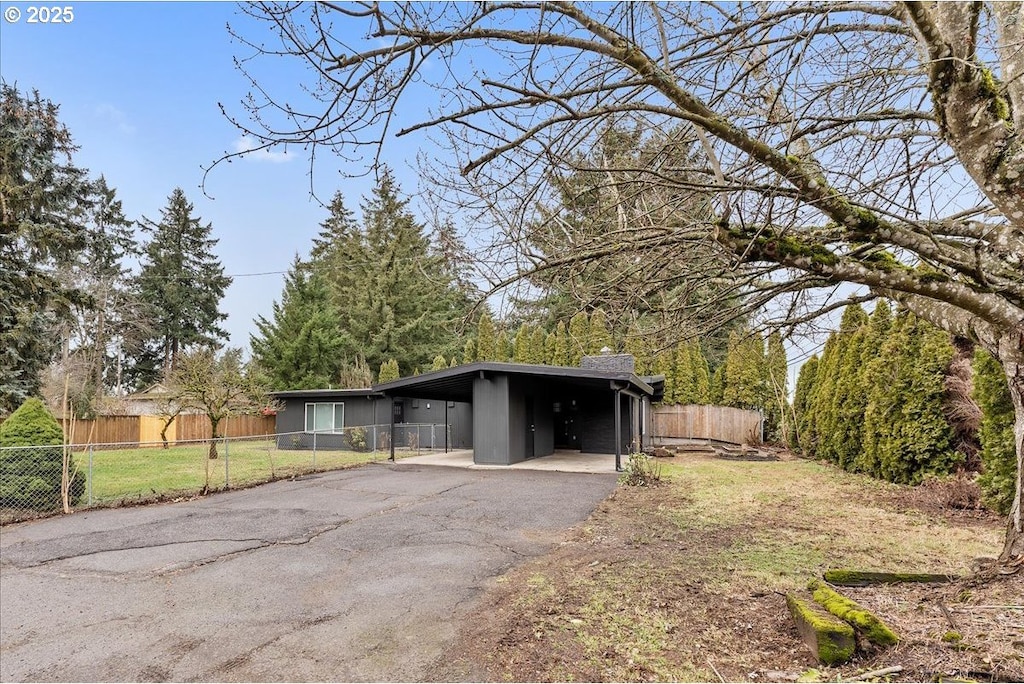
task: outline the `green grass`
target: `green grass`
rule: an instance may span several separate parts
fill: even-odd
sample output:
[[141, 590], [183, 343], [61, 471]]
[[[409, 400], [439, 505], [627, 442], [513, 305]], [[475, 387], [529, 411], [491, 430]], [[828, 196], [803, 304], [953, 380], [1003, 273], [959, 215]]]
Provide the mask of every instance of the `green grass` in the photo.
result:
[[[653, 488], [621, 487], [566, 545], [505, 577], [505, 586], [518, 587], [500, 608], [517, 620], [497, 633], [496, 661], [505, 665], [498, 678], [549, 680], [718, 680], [717, 666], [727, 678], [743, 680], [748, 672], [770, 665], [761, 656], [758, 638], [778, 639], [772, 623], [784, 608], [780, 595], [802, 588], [829, 567], [968, 574], [972, 558], [999, 553], [1002, 523], [942, 517], [891, 503], [904, 488], [809, 461], [735, 462], [705, 457], [664, 462], [665, 485]], [[788, 651], [773, 654], [772, 662], [787, 663]], [[532, 643], [543, 644], [547, 651], [539, 655]]]
[[[94, 504], [199, 493], [209, 482], [209, 489], [224, 489], [226, 482], [231, 487], [244, 486], [309, 472], [336, 469], [387, 458], [388, 451], [360, 452], [341, 450], [316, 450], [315, 457], [311, 450], [278, 449], [272, 439], [228, 443], [226, 455], [223, 443], [218, 445], [218, 459], [208, 459], [209, 445], [202, 443], [174, 446], [167, 449], [151, 448], [93, 451], [90, 485]], [[89, 453], [76, 453], [75, 457], [77, 468], [89, 474]], [[87, 503], [88, 491], [82, 503]]]

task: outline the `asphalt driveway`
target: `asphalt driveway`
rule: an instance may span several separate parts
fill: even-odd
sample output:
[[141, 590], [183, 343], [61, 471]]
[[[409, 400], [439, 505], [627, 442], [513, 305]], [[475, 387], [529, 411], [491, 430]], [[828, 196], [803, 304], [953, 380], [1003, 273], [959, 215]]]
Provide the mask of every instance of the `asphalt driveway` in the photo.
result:
[[615, 488], [616, 476], [519, 470], [468, 470], [431, 466], [375, 464], [355, 469], [314, 475], [177, 504], [88, 512], [0, 529], [0, 678], [4, 681], [190, 681], [416, 680], [447, 651], [460, 620], [490, 581], [515, 563], [544, 552], [561, 539], [566, 528], [583, 520]]

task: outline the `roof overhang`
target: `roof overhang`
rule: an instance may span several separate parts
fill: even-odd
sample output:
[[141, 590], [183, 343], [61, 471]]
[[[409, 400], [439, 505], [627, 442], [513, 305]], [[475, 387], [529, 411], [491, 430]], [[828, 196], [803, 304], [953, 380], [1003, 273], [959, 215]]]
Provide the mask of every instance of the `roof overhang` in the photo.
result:
[[385, 395], [371, 388], [362, 388], [358, 389], [326, 389], [292, 390], [271, 392], [270, 396], [281, 399], [296, 398], [315, 398], [319, 399], [334, 398], [357, 398], [361, 397], [370, 398], [381, 398]]
[[373, 389], [387, 396], [472, 402], [474, 380], [479, 377], [503, 375], [534, 378], [567, 387], [595, 390], [625, 390], [644, 396], [655, 397], [656, 389], [635, 374], [574, 367], [570, 367], [494, 362], [475, 362], [472, 363], [375, 385]]

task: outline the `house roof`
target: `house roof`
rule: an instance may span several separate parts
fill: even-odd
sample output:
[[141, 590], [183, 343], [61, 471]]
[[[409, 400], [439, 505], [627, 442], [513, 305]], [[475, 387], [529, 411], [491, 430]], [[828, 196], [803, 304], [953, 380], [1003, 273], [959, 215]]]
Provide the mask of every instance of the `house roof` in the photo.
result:
[[547, 379], [561, 385], [594, 390], [623, 389], [654, 397], [659, 393], [652, 385], [634, 374], [604, 370], [569, 367], [498, 362], [476, 362], [375, 385], [373, 390], [388, 396], [405, 396], [414, 398], [465, 401], [472, 401], [473, 382], [476, 377], [492, 375], [514, 375]]
[[372, 388], [359, 388], [355, 389], [324, 389], [292, 390], [271, 392], [270, 395], [276, 398], [344, 398], [367, 397], [365, 398], [383, 397], [384, 395]]

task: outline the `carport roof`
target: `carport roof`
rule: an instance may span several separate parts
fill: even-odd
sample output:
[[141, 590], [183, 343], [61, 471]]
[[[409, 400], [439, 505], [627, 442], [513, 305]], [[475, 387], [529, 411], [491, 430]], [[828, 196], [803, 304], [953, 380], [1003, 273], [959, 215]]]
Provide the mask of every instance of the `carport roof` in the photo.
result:
[[474, 378], [492, 375], [514, 375], [547, 379], [566, 385], [594, 390], [617, 389], [627, 390], [654, 397], [657, 393], [656, 388], [634, 374], [582, 368], [497, 362], [475, 362], [455, 367], [401, 379], [373, 386], [374, 390], [388, 396], [404, 396], [417, 398], [468, 402], [472, 400]]

